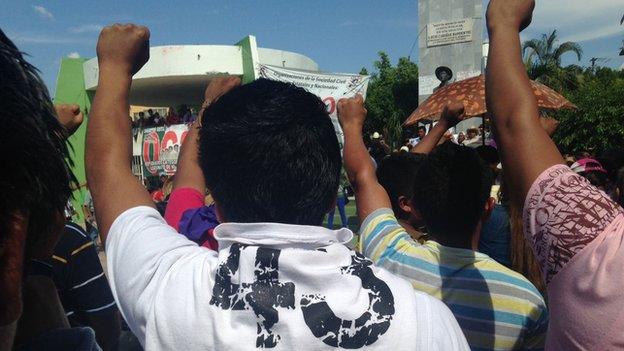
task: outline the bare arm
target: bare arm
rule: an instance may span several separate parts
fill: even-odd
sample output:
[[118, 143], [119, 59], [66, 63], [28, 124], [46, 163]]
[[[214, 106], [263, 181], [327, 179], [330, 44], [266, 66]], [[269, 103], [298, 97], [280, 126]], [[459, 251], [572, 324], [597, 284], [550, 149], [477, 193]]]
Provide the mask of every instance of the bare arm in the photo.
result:
[[363, 101], [362, 96], [358, 95], [352, 98], [339, 100], [338, 105], [338, 116], [344, 132], [345, 142], [343, 153], [345, 170], [354, 189], [357, 209], [359, 219], [362, 221], [371, 213], [379, 208], [391, 208], [391, 204], [388, 196], [385, 190], [378, 182], [373, 164], [363, 141], [362, 134], [362, 130], [367, 112], [363, 105]]
[[493, 123], [502, 162], [508, 176], [509, 188], [516, 190], [512, 195], [516, 203], [522, 203], [533, 182], [541, 173], [552, 165], [563, 163], [562, 158], [555, 145], [540, 124], [538, 108], [521, 56], [519, 31], [529, 24], [534, 4], [534, 0], [490, 0], [487, 13], [490, 48], [486, 78], [486, 97], [488, 109], [493, 115]]
[[192, 124], [188, 134], [181, 148], [180, 155], [178, 161], [177, 170], [173, 185], [173, 189], [184, 188], [192, 188], [199, 191], [203, 194], [205, 190], [205, 183], [203, 173], [199, 164], [198, 150], [200, 124], [198, 122], [203, 115], [206, 106], [212, 103], [224, 94], [241, 83], [240, 78], [235, 76], [220, 76], [212, 79], [205, 92], [203, 107], [198, 116], [198, 121]]
[[411, 151], [413, 153], [428, 154], [435, 148], [448, 129], [455, 126], [465, 118], [463, 104], [456, 103], [445, 107], [440, 120], [431, 130]]
[[88, 181], [96, 209], [96, 216], [99, 226], [102, 244], [106, 242], [106, 236], [114, 220], [127, 209], [141, 205], [154, 207], [154, 205], [147, 191], [131, 172], [131, 160], [132, 154], [131, 145], [132, 137], [131, 126], [127, 116], [129, 108], [128, 97], [131, 84], [132, 75], [138, 71], [149, 58], [149, 32], [147, 28], [130, 25], [114, 25], [103, 29], [98, 40], [97, 50], [99, 66], [99, 82], [88, 124], [86, 146], [86, 168]]

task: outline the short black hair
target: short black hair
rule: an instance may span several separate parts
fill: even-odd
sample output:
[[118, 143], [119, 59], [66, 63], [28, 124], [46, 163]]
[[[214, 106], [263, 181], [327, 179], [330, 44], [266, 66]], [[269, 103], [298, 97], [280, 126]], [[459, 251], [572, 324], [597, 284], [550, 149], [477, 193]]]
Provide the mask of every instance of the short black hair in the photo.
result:
[[418, 126], [417, 129], [417, 131], [422, 130], [426, 133], [427, 132], [427, 128], [424, 126]]
[[[63, 212], [71, 193], [70, 182], [77, 183], [70, 171], [71, 161], [66, 140], [67, 132], [58, 120], [46, 88], [38, 73], [37, 69], [25, 60], [23, 55], [0, 29], [0, 108], [0, 119], [3, 143], [9, 147], [8, 152], [3, 152], [0, 157], [0, 162], [8, 167], [0, 176], [0, 219], [1, 233], [6, 233], [6, 226], [11, 222], [10, 217], [17, 212], [29, 215], [28, 232], [26, 242], [26, 256], [30, 248], [49, 239], [44, 237]], [[5, 239], [0, 234], [0, 241]]]
[[398, 200], [400, 196], [404, 196], [411, 200], [414, 193], [414, 185], [418, 168], [422, 160], [426, 158], [425, 154], [405, 153], [398, 153], [390, 156], [382, 160], [376, 171], [377, 177], [379, 182], [386, 191], [390, 199], [395, 216], [400, 219], [407, 219], [408, 215], [400, 208]]
[[500, 158], [497, 150], [495, 147], [488, 145], [481, 145], [476, 148], [476, 150], [479, 156], [485, 163], [498, 165], [499, 162], [500, 164]]
[[419, 168], [415, 181], [413, 201], [423, 217], [428, 230], [434, 237], [443, 237], [451, 240], [457, 239], [457, 235], [471, 235], [484, 211], [485, 204], [490, 195], [492, 183], [492, 174], [473, 149], [451, 143], [444, 143], [433, 150]]
[[319, 226], [336, 198], [342, 161], [335, 131], [324, 104], [317, 96], [291, 84], [263, 79], [253, 82], [233, 89], [207, 108], [202, 117], [203, 125], [200, 134], [200, 163], [208, 188], [217, 202], [226, 220], [232, 222], [272, 222]]
[[585, 178], [594, 186], [600, 188], [606, 188], [609, 184], [609, 178], [607, 174], [602, 172], [596, 171], [588, 171], [584, 172], [580, 172], [579, 175]]

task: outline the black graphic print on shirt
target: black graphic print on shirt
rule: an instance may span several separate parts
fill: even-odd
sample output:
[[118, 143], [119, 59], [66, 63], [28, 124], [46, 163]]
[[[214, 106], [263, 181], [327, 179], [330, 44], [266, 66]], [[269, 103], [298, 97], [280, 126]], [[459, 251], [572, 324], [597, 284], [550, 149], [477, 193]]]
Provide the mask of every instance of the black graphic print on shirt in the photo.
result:
[[348, 266], [342, 268], [340, 273], [356, 276], [361, 279], [363, 288], [368, 290], [369, 300], [368, 309], [358, 318], [354, 320], [344, 320], [337, 317], [325, 301], [325, 297], [320, 295], [304, 295], [301, 300], [301, 306], [305, 322], [315, 336], [323, 341], [327, 345], [349, 349], [354, 349], [375, 343], [381, 335], [388, 330], [395, 311], [393, 294], [385, 282], [375, 277], [371, 268], [372, 262], [358, 253], [352, 257], [352, 263]]
[[218, 306], [224, 309], [245, 310], [252, 309], [257, 318], [258, 336], [256, 342], [256, 347], [271, 348], [276, 346], [280, 336], [272, 332], [271, 328], [279, 321], [277, 307], [294, 309], [294, 283], [279, 283], [278, 278], [278, 265], [280, 250], [261, 248], [257, 249], [254, 274], [256, 280], [252, 283], [232, 284], [232, 277], [239, 269], [240, 250], [246, 246], [234, 243], [230, 248], [230, 253], [225, 263], [220, 265], [216, 275], [212, 298], [210, 304]]
[[[257, 248], [254, 273], [255, 281], [251, 283], [233, 284], [232, 277], [238, 272], [241, 250], [245, 249], [246, 245], [234, 244], [230, 247], [228, 258], [218, 268], [210, 304], [226, 310], [252, 310], [256, 316], [258, 334], [255, 347], [266, 348], [274, 348], [282, 337], [272, 331], [272, 327], [279, 322], [279, 308], [295, 309], [295, 285], [291, 282], [283, 283], [279, 281], [279, 262], [280, 250], [265, 248]], [[369, 308], [356, 320], [342, 320], [334, 314], [322, 295], [304, 294], [300, 301], [303, 316], [306, 324], [314, 336], [320, 339], [329, 346], [351, 349], [373, 344], [388, 330], [394, 311], [394, 298], [388, 286], [374, 275], [371, 268], [372, 262], [361, 255], [353, 255], [351, 265], [341, 268], [341, 274], [357, 276], [361, 279], [363, 288], [369, 291]]]

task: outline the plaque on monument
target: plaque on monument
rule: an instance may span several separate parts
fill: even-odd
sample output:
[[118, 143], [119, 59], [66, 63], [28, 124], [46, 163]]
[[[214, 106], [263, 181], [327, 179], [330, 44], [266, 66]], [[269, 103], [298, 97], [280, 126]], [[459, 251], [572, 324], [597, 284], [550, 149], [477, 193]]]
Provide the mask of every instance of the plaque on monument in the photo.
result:
[[474, 19], [470, 18], [466, 18], [460, 20], [448, 21], [433, 23], [427, 25], [427, 46], [430, 47], [440, 46], [467, 42], [471, 42], [473, 38], [473, 31]]

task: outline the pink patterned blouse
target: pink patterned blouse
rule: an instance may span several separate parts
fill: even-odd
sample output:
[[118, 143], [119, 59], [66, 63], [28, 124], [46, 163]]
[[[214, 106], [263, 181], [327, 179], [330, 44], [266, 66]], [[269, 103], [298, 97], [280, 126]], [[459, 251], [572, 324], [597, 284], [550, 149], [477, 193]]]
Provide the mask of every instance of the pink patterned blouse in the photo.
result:
[[525, 233], [540, 263], [548, 291], [550, 319], [546, 348], [554, 350], [607, 350], [624, 348], [624, 210], [609, 198], [606, 194], [594, 187], [586, 180], [563, 165], [556, 165], [546, 170], [537, 178], [527, 196], [524, 209], [524, 223]]

